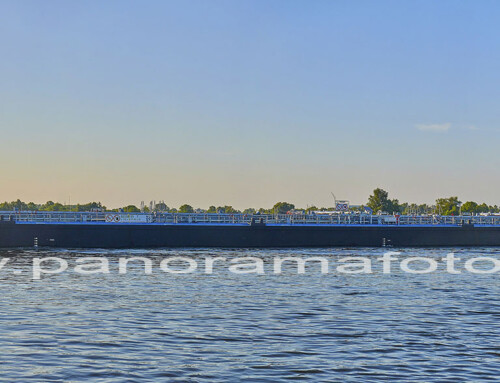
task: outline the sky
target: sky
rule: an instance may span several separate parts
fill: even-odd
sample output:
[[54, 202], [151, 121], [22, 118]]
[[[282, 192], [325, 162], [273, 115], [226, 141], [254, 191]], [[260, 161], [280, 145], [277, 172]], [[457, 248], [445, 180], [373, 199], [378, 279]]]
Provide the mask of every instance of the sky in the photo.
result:
[[276, 201], [287, 201], [299, 206], [333, 206], [331, 193], [354, 204], [365, 202], [374, 188], [381, 187], [398, 200], [430, 204], [437, 198], [457, 195], [459, 199], [500, 204], [500, 27], [500, 2], [491, 1], [277, 1], [193, 1], [0, 1], [0, 200], [77, 202], [100, 201], [109, 207], [163, 200], [173, 208], [187, 202], [194, 206], [231, 205], [237, 208], [272, 206]]

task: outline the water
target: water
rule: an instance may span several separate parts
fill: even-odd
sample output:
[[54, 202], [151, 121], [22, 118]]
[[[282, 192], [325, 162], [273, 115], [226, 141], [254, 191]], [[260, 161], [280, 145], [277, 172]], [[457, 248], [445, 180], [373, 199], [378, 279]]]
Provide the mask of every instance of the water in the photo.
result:
[[[499, 274], [446, 273], [442, 267], [430, 274], [407, 274], [397, 268], [390, 274], [383, 274], [380, 263], [375, 260], [383, 254], [383, 249], [207, 250], [119, 251], [92, 251], [60, 250], [52, 251], [12, 250], [0, 252], [0, 257], [9, 257], [12, 263], [0, 272], [0, 380], [30, 382], [62, 381], [127, 382], [166, 381], [190, 382], [245, 381], [266, 382], [296, 381], [381, 382], [389, 380], [406, 382], [499, 381], [500, 357], [500, 289]], [[266, 271], [263, 275], [231, 273], [226, 264], [215, 263], [214, 273], [168, 274], [155, 265], [152, 275], [146, 275], [140, 262], [132, 266], [127, 274], [118, 274], [118, 258], [131, 255], [150, 257], [156, 263], [168, 256], [192, 257], [201, 265], [206, 257], [259, 257], [265, 260]], [[373, 260], [373, 274], [350, 275], [333, 272], [323, 275], [314, 265], [303, 275], [295, 274], [293, 265], [284, 266], [284, 274], [276, 275], [267, 269], [274, 256], [323, 256], [334, 262], [345, 256], [365, 256]], [[454, 250], [462, 260], [479, 256], [500, 257], [500, 249], [403, 249], [403, 256], [424, 256], [439, 259]], [[30, 277], [30, 265], [33, 257], [57, 256], [69, 263], [68, 271], [34, 280]], [[80, 257], [109, 257], [110, 274], [81, 275], [72, 270]]]

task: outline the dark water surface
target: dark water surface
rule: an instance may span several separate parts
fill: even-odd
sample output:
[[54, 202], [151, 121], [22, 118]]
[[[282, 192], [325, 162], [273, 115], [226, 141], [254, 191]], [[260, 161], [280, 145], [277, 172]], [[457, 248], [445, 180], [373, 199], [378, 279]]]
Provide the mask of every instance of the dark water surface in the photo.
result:
[[[383, 249], [207, 250], [148, 251], [4, 250], [0, 256], [11, 260], [0, 272], [0, 380], [7, 382], [85, 381], [104, 382], [142, 382], [146, 381], [199, 382], [236, 381], [275, 382], [287, 381], [370, 382], [396, 381], [421, 382], [500, 381], [500, 273], [478, 275], [467, 272], [449, 275], [442, 266], [433, 274], [405, 274], [396, 266], [391, 274], [383, 274], [378, 258], [383, 254]], [[235, 274], [228, 270], [228, 263], [215, 263], [213, 274], [205, 274], [202, 269], [188, 275], [162, 272], [158, 266], [161, 259], [172, 256], [192, 257], [202, 266], [205, 257], [258, 257], [265, 260], [265, 275]], [[306, 274], [298, 275], [291, 263], [284, 267], [284, 274], [276, 275], [269, 266], [275, 256], [326, 257], [332, 262], [331, 273], [322, 275], [317, 265], [308, 266]], [[500, 249], [402, 249], [402, 257], [423, 256], [439, 259], [452, 250], [463, 260], [473, 257], [484, 256], [500, 258]], [[63, 257], [71, 266], [65, 273], [43, 276], [40, 281], [31, 279], [32, 257]], [[345, 256], [366, 256], [373, 260], [373, 273], [350, 275], [335, 272], [335, 262]], [[72, 270], [80, 257], [109, 257], [110, 274], [81, 275]], [[148, 257], [154, 260], [153, 274], [147, 276], [141, 263], [130, 264], [128, 274], [118, 274], [118, 258], [130, 255]]]

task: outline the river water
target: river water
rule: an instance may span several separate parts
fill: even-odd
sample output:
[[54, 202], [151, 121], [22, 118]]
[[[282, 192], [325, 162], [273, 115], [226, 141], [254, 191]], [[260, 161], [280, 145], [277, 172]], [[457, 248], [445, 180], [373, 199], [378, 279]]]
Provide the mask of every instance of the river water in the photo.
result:
[[[266, 382], [296, 381], [355, 382], [461, 382], [499, 381], [500, 361], [500, 273], [478, 274], [464, 271], [459, 274], [448, 273], [442, 265], [434, 272], [423, 274], [405, 273], [394, 263], [392, 272], [383, 274], [380, 260], [384, 249], [198, 250], [83, 250], [5, 250], [0, 253], [2, 259], [9, 259], [0, 272], [0, 380], [7, 382], [145, 382], [149, 381], [194, 382], [243, 381]], [[472, 257], [500, 257], [500, 249], [477, 248], [473, 249], [398, 249], [400, 258], [422, 256], [437, 260], [454, 251], [461, 263]], [[322, 274], [318, 265], [308, 264], [305, 274], [297, 274], [294, 262], [283, 264], [283, 273], [277, 274], [269, 267], [276, 257], [324, 257], [331, 261], [331, 273]], [[33, 257], [58, 257], [68, 263], [68, 270], [32, 279]], [[164, 272], [158, 265], [164, 258], [181, 256], [193, 259], [199, 266], [193, 273], [178, 274]], [[342, 257], [366, 257], [372, 261], [372, 273], [345, 274], [334, 271]], [[263, 259], [265, 273], [236, 274], [228, 269], [231, 260], [240, 256]], [[74, 268], [83, 257], [107, 257], [110, 272], [84, 275]], [[129, 262], [127, 273], [118, 273], [119, 259], [130, 256], [151, 258], [154, 266], [151, 274], [146, 274], [142, 262]], [[212, 274], [204, 272], [202, 266], [206, 257], [225, 257], [228, 261], [215, 262]], [[46, 263], [45, 270], [55, 270], [57, 265]]]

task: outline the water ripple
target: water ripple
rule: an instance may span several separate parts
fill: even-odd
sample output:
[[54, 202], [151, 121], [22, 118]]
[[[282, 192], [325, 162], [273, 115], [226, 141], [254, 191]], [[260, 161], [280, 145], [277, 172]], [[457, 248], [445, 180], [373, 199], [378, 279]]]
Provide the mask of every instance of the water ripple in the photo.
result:
[[[351, 275], [334, 274], [322, 275], [317, 271], [298, 276], [291, 265], [284, 267], [284, 274], [236, 275], [217, 265], [215, 274], [170, 275], [159, 272], [146, 276], [140, 266], [130, 264], [131, 270], [126, 276], [118, 274], [81, 276], [70, 271], [45, 277], [38, 281], [2, 270], [0, 284], [2, 295], [0, 302], [0, 381], [143, 382], [151, 381], [196, 382], [238, 381], [283, 382], [295, 380], [353, 382], [444, 382], [497, 381], [500, 364], [500, 283], [498, 275], [449, 274], [442, 271], [426, 275], [413, 275], [400, 272]], [[80, 257], [109, 257], [111, 268], [117, 269], [118, 258], [126, 255], [142, 256], [158, 260], [168, 256], [184, 256], [202, 259], [209, 256], [231, 258], [249, 256], [270, 259], [275, 256], [328, 257], [333, 260], [359, 255], [376, 259], [382, 255], [381, 249], [218, 250], [206, 249], [110, 251], [104, 250], [68, 250], [43, 251], [23, 250], [4, 250], [0, 256], [12, 258], [18, 268], [28, 267], [33, 257], [56, 256], [73, 262]], [[401, 249], [404, 255], [442, 257], [451, 249]], [[452, 249], [465, 258], [473, 256], [499, 256], [499, 249]]]

